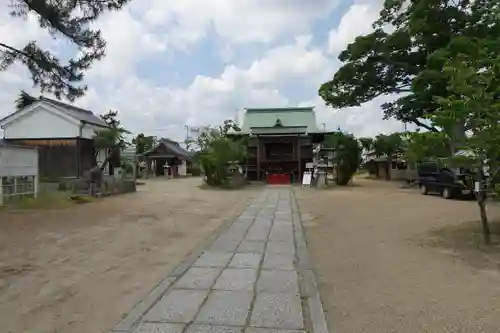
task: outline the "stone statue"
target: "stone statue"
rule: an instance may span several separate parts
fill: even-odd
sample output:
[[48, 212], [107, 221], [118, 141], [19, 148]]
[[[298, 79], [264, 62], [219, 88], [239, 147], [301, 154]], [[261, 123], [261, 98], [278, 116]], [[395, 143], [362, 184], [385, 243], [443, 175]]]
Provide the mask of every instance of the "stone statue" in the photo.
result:
[[104, 177], [104, 170], [109, 163], [115, 167], [119, 167], [120, 156], [120, 147], [116, 144], [108, 153], [106, 158], [103, 162], [101, 166], [97, 165], [93, 166], [84, 177], [85, 177], [88, 184], [89, 195], [95, 197], [97, 194], [97, 189], [100, 189], [102, 194], [102, 188]]

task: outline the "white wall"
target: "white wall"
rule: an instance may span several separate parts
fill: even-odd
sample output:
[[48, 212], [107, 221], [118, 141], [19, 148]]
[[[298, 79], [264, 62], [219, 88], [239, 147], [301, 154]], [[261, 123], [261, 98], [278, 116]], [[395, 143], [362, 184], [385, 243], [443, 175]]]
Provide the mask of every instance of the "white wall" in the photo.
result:
[[180, 176], [186, 176], [187, 172], [187, 164], [185, 160], [184, 159], [178, 167], [178, 172]]
[[57, 115], [43, 108], [43, 106], [38, 106], [33, 111], [6, 125], [4, 129], [4, 139], [20, 139], [27, 138], [31, 139], [44, 138], [74, 138], [79, 136], [79, 125], [77, 121], [73, 122], [63, 117]]
[[96, 135], [96, 131], [100, 131], [104, 130], [103, 128], [98, 126], [94, 126], [90, 124], [85, 124], [82, 129], [80, 137], [86, 139], [91, 139]]

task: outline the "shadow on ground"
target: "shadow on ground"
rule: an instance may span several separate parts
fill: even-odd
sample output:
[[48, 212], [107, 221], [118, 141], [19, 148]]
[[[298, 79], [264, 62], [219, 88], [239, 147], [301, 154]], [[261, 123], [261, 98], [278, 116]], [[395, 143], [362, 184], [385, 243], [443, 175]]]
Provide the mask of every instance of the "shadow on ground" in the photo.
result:
[[500, 270], [500, 221], [494, 221], [490, 223], [492, 241], [492, 245], [485, 245], [480, 221], [465, 222], [459, 225], [449, 225], [445, 227], [431, 230], [429, 233], [430, 238], [424, 241], [427, 246], [433, 246], [439, 248], [452, 255], [463, 260], [467, 263], [475, 268], [482, 269], [495, 269]]

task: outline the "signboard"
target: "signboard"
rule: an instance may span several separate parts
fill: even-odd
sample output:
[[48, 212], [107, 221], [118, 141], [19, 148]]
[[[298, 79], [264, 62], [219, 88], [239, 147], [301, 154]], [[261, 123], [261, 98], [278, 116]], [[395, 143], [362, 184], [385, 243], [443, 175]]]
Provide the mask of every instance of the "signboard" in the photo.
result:
[[38, 174], [38, 151], [35, 149], [31, 149], [11, 147], [0, 147], [0, 177], [34, 176]]
[[312, 173], [308, 171], [305, 171], [303, 175], [302, 182], [303, 187], [304, 185], [311, 186], [312, 177]]

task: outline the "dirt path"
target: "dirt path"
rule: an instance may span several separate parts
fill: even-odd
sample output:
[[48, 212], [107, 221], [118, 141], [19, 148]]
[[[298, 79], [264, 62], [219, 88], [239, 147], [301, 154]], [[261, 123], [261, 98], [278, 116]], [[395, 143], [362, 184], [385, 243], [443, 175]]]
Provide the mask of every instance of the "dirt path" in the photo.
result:
[[[498, 333], [500, 326], [500, 248], [498, 244], [486, 250], [481, 245], [480, 234], [474, 232], [478, 224], [478, 212], [475, 202], [449, 201], [436, 197], [422, 196], [415, 190], [398, 189], [395, 185], [380, 181], [358, 180], [355, 186], [345, 189], [320, 190], [296, 188], [296, 194], [301, 211], [306, 219], [305, 230], [311, 258], [315, 269], [328, 323], [332, 332], [354, 333], [363, 332], [377, 333], [398, 332], [431, 332]], [[489, 209], [490, 216], [500, 216], [498, 206]]]
[[71, 333], [107, 332], [138, 302], [145, 297], [160, 280], [219, 226], [227, 219], [231, 219], [241, 212], [255, 192], [251, 189], [240, 191], [216, 191], [199, 189], [200, 179], [153, 181], [139, 188], [138, 193], [114, 197], [60, 211], [13, 214], [0, 213], [0, 319], [2, 332]]

